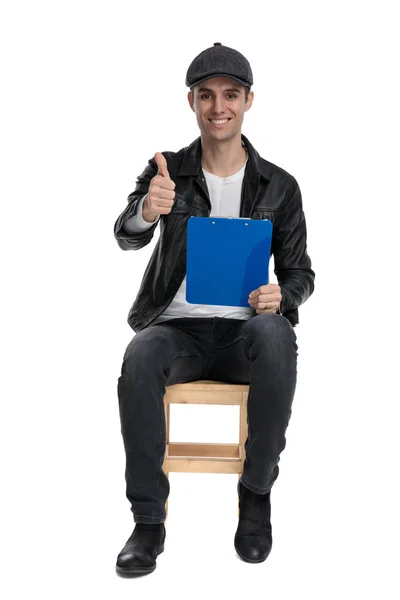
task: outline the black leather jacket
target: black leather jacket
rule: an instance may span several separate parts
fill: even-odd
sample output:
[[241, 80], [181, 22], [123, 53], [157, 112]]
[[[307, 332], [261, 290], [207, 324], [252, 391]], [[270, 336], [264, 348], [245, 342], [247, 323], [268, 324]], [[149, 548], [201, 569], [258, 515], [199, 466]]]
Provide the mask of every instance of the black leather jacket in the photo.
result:
[[[120, 248], [124, 250], [139, 250], [151, 241], [158, 223], [160, 223], [160, 236], [146, 269], [136, 298], [129, 312], [127, 322], [136, 333], [146, 327], [162, 313], [172, 301], [186, 274], [186, 245], [187, 221], [190, 216], [210, 216], [211, 206], [206, 183], [201, 167], [201, 140], [200, 136], [193, 143], [177, 152], [167, 151], [163, 152], [167, 162], [168, 172], [176, 185], [174, 203], [170, 213], [161, 215], [154, 225], [140, 233], [129, 234], [123, 229], [124, 222], [137, 213], [139, 202], [148, 191], [150, 180], [159, 172], [155, 160], [151, 158], [144, 170], [137, 178], [136, 188], [128, 197], [128, 205], [115, 222], [114, 235]], [[275, 272], [282, 296], [280, 313], [290, 321], [293, 327], [298, 323], [298, 308], [313, 293], [315, 274], [311, 267], [311, 260], [307, 253], [306, 224], [300, 189], [294, 177], [281, 168], [260, 157], [247, 138], [241, 133], [242, 143], [249, 154], [243, 181], [239, 217], [258, 219], [270, 219], [273, 225], [271, 252], [274, 256]]]

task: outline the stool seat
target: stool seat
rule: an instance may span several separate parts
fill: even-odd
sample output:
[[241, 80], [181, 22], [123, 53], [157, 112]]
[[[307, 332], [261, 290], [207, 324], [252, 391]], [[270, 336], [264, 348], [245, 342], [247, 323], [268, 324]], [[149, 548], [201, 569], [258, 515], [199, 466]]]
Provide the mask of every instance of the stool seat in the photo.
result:
[[[166, 445], [163, 469], [167, 476], [172, 472], [225, 473], [242, 475], [245, 456], [244, 445], [248, 436], [247, 413], [247, 404], [249, 389], [249, 384], [235, 384], [212, 380], [198, 380], [194, 381], [167, 386], [164, 397], [164, 403], [166, 423]], [[170, 407], [172, 403], [177, 404], [240, 405], [239, 443], [170, 442]], [[168, 515], [168, 499], [166, 505], [166, 512]]]

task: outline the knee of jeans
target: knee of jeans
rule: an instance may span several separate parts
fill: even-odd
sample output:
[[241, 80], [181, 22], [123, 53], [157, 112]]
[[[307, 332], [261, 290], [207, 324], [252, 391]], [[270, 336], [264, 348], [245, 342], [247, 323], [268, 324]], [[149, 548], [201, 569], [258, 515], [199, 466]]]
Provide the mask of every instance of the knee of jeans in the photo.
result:
[[286, 336], [292, 340], [297, 338], [292, 325], [289, 320], [281, 315], [274, 313], [266, 313], [257, 315], [248, 322], [249, 328], [254, 338], [260, 337], [270, 338], [275, 335], [281, 339]]
[[165, 362], [169, 362], [177, 351], [175, 345], [165, 332], [145, 329], [135, 336], [128, 345], [124, 354], [122, 369], [123, 372], [132, 370], [136, 368], [143, 369], [148, 368], [155, 369], [157, 365], [162, 366]]

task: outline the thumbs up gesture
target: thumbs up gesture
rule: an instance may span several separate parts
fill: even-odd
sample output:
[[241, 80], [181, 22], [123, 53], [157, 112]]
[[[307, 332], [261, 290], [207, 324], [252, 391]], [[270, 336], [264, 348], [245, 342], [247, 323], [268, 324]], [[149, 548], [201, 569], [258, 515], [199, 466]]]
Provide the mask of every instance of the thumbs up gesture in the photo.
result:
[[163, 154], [159, 152], [156, 152], [154, 158], [157, 164], [158, 168], [158, 175], [165, 177], [170, 179], [169, 174], [167, 167], [167, 163], [165, 158]]
[[160, 214], [169, 214], [173, 205], [175, 194], [174, 190], [176, 185], [174, 181], [170, 178], [165, 157], [161, 152], [156, 152], [154, 158], [158, 167], [157, 175], [152, 178], [150, 182], [147, 197], [143, 205], [143, 219], [149, 222], [154, 222]]

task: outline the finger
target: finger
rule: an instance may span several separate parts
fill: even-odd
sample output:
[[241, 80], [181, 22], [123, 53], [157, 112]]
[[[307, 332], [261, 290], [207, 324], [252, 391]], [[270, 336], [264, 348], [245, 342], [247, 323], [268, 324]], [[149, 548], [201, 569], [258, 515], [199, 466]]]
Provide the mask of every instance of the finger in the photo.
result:
[[276, 313], [276, 310], [278, 309], [273, 308], [271, 309], [256, 309], [256, 314], [274, 313]]
[[161, 189], [174, 190], [176, 186], [175, 182], [171, 179], [167, 177], [164, 177], [160, 175], [156, 175], [153, 179], [151, 184], [159, 189]]
[[174, 203], [173, 200], [163, 199], [157, 199], [155, 203], [155, 208], [158, 210], [163, 209], [171, 209]]
[[254, 300], [259, 301], [271, 302], [276, 300], [279, 298], [279, 294], [275, 291], [272, 291], [268, 293], [261, 293], [257, 295], [257, 296], [253, 298]]
[[160, 187], [156, 187], [152, 189], [154, 197], [161, 198], [159, 199], [164, 199], [173, 200], [175, 196], [175, 192], [173, 190], [165, 188]]
[[157, 152], [154, 157], [158, 167], [158, 172], [157, 174], [167, 178], [170, 178], [169, 173], [167, 167], [167, 163], [165, 158], [163, 154], [159, 152]]
[[265, 305], [269, 306], [270, 307], [271, 305], [276, 303], [277, 301], [276, 299], [270, 296], [265, 295], [261, 295], [256, 298], [251, 299], [250, 298], [249, 303], [253, 308], [257, 308], [264, 309]]

